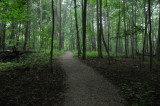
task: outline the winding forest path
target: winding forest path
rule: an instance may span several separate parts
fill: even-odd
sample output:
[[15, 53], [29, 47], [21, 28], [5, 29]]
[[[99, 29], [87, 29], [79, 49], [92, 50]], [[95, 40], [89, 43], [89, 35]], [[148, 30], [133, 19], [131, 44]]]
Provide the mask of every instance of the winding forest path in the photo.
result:
[[67, 75], [67, 79], [66, 82], [68, 86], [68, 88], [65, 95], [66, 96], [65, 99], [64, 106], [123, 106], [123, 105], [121, 102], [120, 104], [121, 98], [118, 94], [118, 90], [116, 87], [106, 80], [99, 74], [94, 71], [94, 70], [73, 57], [73, 53], [69, 51], [68, 51], [63, 54], [63, 55], [59, 57], [59, 60], [63, 68]]

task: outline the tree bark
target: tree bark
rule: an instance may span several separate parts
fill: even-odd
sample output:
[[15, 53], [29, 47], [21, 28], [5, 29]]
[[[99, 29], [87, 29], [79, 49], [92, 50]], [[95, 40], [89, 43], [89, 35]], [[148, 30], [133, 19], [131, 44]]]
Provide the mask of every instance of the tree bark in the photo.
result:
[[[102, 53], [101, 40], [101, 29], [99, 27], [99, 8], [98, 10], [99, 6], [98, 0], [97, 1], [97, 38], [98, 52], [98, 57], [101, 58], [102, 58]], [[99, 32], [99, 30], [100, 30], [100, 31]]]
[[82, 59], [86, 59], [86, 16], [87, 4], [87, 0], [84, 0], [84, 4], [83, 17], [83, 52]]
[[18, 47], [19, 45], [19, 39], [21, 31], [21, 24], [20, 22], [19, 27], [17, 24], [18, 29], [18, 33], [16, 38], [17, 38], [16, 46]]
[[92, 50], [96, 51], [96, 44], [94, 31], [94, 20], [92, 18], [92, 32], [93, 30], [92, 39]]
[[[118, 26], [118, 30], [116, 40], [116, 56], [117, 58], [118, 46], [118, 40], [119, 42], [119, 47], [120, 47], [120, 39], [119, 41], [120, 37], [119, 39], [120, 33], [120, 0], [119, 1], [119, 17]], [[119, 48], [119, 49], [120, 49], [120, 48]]]
[[125, 41], [125, 56], [128, 57], [127, 48], [127, 42], [126, 29], [125, 16], [125, 0], [123, 0], [124, 12], [124, 29]]
[[[2, 48], [2, 30], [0, 28], [0, 51]], [[2, 24], [0, 24], [0, 27], [2, 27]]]
[[151, 2], [152, 1], [148, 0], [148, 6], [149, 20], [149, 27], [150, 25], [149, 30], [149, 38], [150, 52], [150, 71], [152, 71], [152, 40], [151, 33], [152, 29], [151, 18]]
[[108, 59], [110, 65], [110, 24], [109, 11], [108, 7], [107, 0], [106, 1], [107, 13], [107, 18], [108, 30]]
[[77, 16], [77, 12], [76, 5], [77, 7], [76, 2], [76, 0], [74, 0], [74, 2], [75, 8], [74, 6], [75, 10], [75, 20], [77, 33], [77, 47], [78, 51], [78, 55], [79, 57], [81, 53], [80, 46], [79, 33], [78, 25]]
[[[148, 22], [147, 23], [148, 18], [146, 10], [146, 1], [144, 0], [144, 8], [145, 22], [145, 34], [143, 42], [143, 51], [142, 60], [144, 61], [145, 60], [144, 56], [145, 56], [146, 42], [147, 34]], [[148, 40], [147, 41], [148, 43]]]
[[13, 38], [14, 40], [15, 34], [15, 24], [13, 20], [13, 23], [11, 25], [11, 34], [9, 43], [11, 46], [12, 43]]
[[158, 45], [157, 44], [158, 51], [158, 59], [160, 62], [160, 12], [159, 15], [159, 24], [158, 37], [158, 43], [157, 41]]
[[[137, 46], [137, 33], [135, 31], [135, 51], [136, 53], [138, 49]], [[136, 1], [136, 2], [135, 6], [136, 4], [135, 9], [135, 23], [134, 23], [136, 27], [136, 23], [137, 19], [136, 20], [137, 14], [137, 0]]]
[[3, 23], [3, 32], [2, 45], [3, 52], [5, 49], [6, 43], [5, 45], [6, 41], [5, 43], [6, 33], [6, 25], [7, 24]]
[[50, 60], [51, 70], [49, 71], [53, 72], [53, 60], [52, 62], [53, 56], [53, 44], [54, 30], [54, 1], [52, 0], [52, 30], [51, 43], [51, 47], [50, 56]]
[[134, 13], [133, 4], [133, 0], [132, 1], [132, 28], [131, 41], [132, 54], [132, 58], [134, 59]]
[[61, 32], [61, 0], [59, 0], [59, 49], [60, 51], [62, 47], [62, 43]]
[[[28, 40], [29, 32], [29, 26], [30, 22], [28, 21], [27, 20], [26, 26], [25, 39], [23, 49], [23, 51], [26, 51], [27, 47]], [[30, 0], [28, 0], [27, 5], [27, 13], [29, 16], [29, 12]]]
[[40, 0], [40, 7], [39, 5], [40, 11], [40, 48], [41, 48], [43, 44], [42, 41], [43, 43], [42, 38], [42, 0]]

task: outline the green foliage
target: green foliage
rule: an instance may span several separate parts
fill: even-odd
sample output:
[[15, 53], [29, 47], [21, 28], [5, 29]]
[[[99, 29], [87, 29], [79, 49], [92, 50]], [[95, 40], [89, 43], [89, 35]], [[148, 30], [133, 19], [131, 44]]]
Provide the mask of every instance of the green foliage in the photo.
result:
[[[47, 50], [47, 53], [38, 53], [30, 55], [25, 55], [21, 56], [18, 62], [16, 60], [11, 62], [4, 63], [0, 63], [0, 71], [8, 71], [13, 70], [19, 67], [27, 67], [25, 66], [32, 68], [36, 67], [34, 65], [36, 64], [40, 66], [46, 64], [49, 64], [50, 60], [50, 50]], [[63, 50], [59, 51], [58, 50], [54, 50], [53, 55], [54, 53], [53, 57], [54, 55], [53, 59], [54, 59], [58, 56], [62, 54], [64, 52]], [[42, 67], [38, 67], [40, 68]]]
[[21, 67], [25, 64], [22, 63], [12, 62], [9, 62], [5, 63], [0, 63], [0, 71], [4, 71], [11, 70], [17, 67]]
[[[96, 51], [87, 51], [86, 54], [87, 59], [88, 58], [93, 57], [98, 57], [98, 52]], [[73, 52], [74, 56], [78, 56], [78, 51], [76, 50], [71, 51]], [[103, 57], [105, 57], [109, 55], [105, 52], [102, 52]]]
[[0, 11], [0, 17], [3, 17], [1, 18], [0, 19], [0, 21], [7, 22], [11, 22], [13, 20], [19, 22], [23, 22], [31, 20], [29, 19], [32, 18], [28, 13], [29, 10], [26, 11], [27, 7], [28, 4], [27, 4], [25, 0], [12, 0], [14, 1], [6, 0], [5, 1], [3, 0], [0, 2], [0, 6], [2, 9]]
[[[136, 82], [138, 83], [134, 83], [133, 82], [134, 86], [135, 87], [131, 88], [127, 85], [125, 83], [122, 87], [122, 91], [125, 96], [125, 98], [126, 98], [131, 101], [132, 101], [132, 106], [140, 106], [138, 105], [142, 106], [146, 106], [154, 104], [153, 103], [153, 101], [155, 97], [155, 93], [154, 89], [146, 89], [145, 90], [146, 86], [148, 88], [149, 83], [148, 85], [148, 83], [144, 83]], [[139, 90], [141, 91], [138, 91]]]

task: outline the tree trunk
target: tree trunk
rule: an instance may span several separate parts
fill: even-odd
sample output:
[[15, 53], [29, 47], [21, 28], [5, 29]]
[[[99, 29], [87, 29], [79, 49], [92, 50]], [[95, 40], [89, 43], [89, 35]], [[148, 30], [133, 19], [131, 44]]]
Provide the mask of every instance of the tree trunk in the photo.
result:
[[2, 42], [2, 46], [3, 52], [5, 50], [5, 46], [6, 44], [5, 40], [6, 36], [6, 25], [7, 24], [3, 23], [3, 35]]
[[[0, 28], [0, 51], [2, 48], [2, 31]], [[2, 29], [2, 24], [0, 24], [0, 26]]]
[[107, 18], [108, 30], [108, 59], [110, 65], [110, 22], [109, 11], [108, 7], [107, 0], [106, 1], [107, 13]]
[[52, 0], [52, 30], [51, 43], [51, 47], [50, 56], [50, 60], [51, 70], [49, 71], [53, 72], [53, 60], [52, 62], [53, 56], [53, 44], [54, 30], [54, 1]]
[[29, 22], [27, 22], [25, 35], [25, 39], [24, 43], [23, 50], [26, 51], [28, 40], [29, 27]]
[[87, 0], [84, 0], [84, 4], [83, 17], [83, 52], [82, 59], [86, 59], [86, 16], [87, 4]]
[[117, 58], [118, 46], [118, 40], [119, 42], [119, 51], [120, 49], [120, 37], [119, 39], [120, 33], [120, 21], [121, 23], [120, 16], [120, 0], [119, 1], [119, 17], [118, 26], [118, 30], [116, 40], [116, 56]]
[[[135, 51], [136, 53], [138, 48], [137, 47], [137, 33], [135, 31]], [[136, 20], [137, 22], [136, 16], [137, 18], [137, 12], [136, 14], [137, 10], [137, 0], [136, 1], [136, 2], [135, 6], [136, 4], [135, 9], [135, 21], [134, 25], [136, 26]]]
[[107, 53], [108, 53], [108, 49], [107, 44], [105, 40], [103, 32], [103, 27], [102, 29], [102, 38], [103, 44]]
[[[98, 57], [101, 58], [102, 58], [102, 53], [101, 40], [101, 30], [103, 29], [99, 29], [99, 8], [98, 10], [99, 6], [98, 0], [97, 1], [97, 38], [98, 52]], [[100, 30], [100, 31], [99, 32], [99, 30]]]
[[92, 32], [93, 30], [92, 39], [92, 50], [96, 51], [96, 44], [94, 31], [94, 19], [92, 19]]
[[[65, 34], [66, 34], [64, 30], [63, 32], [62, 39], [62, 49], [64, 49], [64, 44]], [[64, 14], [64, 16], [67, 16], [67, 10], [68, 12], [67, 5], [68, 7], [68, 2], [67, 0], [65, 7], [66, 8]], [[67, 27], [66, 26], [66, 18], [68, 17], [64, 17], [63, 20], [63, 28]]]
[[[145, 34], [143, 42], [143, 55], [142, 60], [144, 61], [145, 58], [144, 57], [145, 55], [146, 45], [147, 31], [148, 26], [147, 19], [148, 21], [147, 17], [148, 18], [146, 10], [146, 1], [144, 0], [144, 8], [145, 22]], [[148, 43], [148, 40], [147, 41]]]
[[126, 29], [125, 16], [125, 0], [123, 0], [124, 12], [124, 29], [125, 41], [125, 56], [128, 57], [127, 48], [127, 42]]
[[59, 49], [60, 51], [62, 47], [62, 43], [61, 32], [61, 0], [59, 0]]
[[134, 59], [134, 31], [135, 33], [134, 28], [134, 13], [133, 4], [133, 0], [132, 1], [132, 28], [131, 41], [132, 54], [132, 58]]
[[[25, 39], [23, 49], [25, 52], [27, 48], [28, 39], [29, 33], [29, 26], [30, 22], [28, 20], [26, 26]], [[29, 16], [29, 10], [30, 12], [29, 8], [30, 4], [30, 0], [28, 0], [27, 5], [27, 13]]]
[[9, 44], [11, 45], [13, 41], [12, 40], [14, 39], [15, 35], [15, 30], [14, 32], [15, 28], [15, 24], [13, 20], [13, 23], [11, 25], [11, 34]]
[[39, 5], [40, 11], [40, 48], [41, 48], [43, 44], [42, 41], [43, 43], [42, 36], [42, 0], [40, 0], [40, 7]]
[[149, 20], [149, 27], [150, 25], [149, 30], [149, 38], [150, 52], [150, 71], [152, 71], [152, 41], [151, 37], [152, 39], [151, 34], [152, 29], [151, 20], [151, 2], [152, 1], [148, 0], [148, 6]]
[[77, 47], [78, 51], [78, 55], [79, 57], [81, 53], [80, 46], [79, 33], [78, 24], [77, 17], [77, 13], [76, 4], [76, 0], [74, 0], [75, 10], [75, 20], [77, 33]]
[[159, 15], [159, 24], [158, 37], [158, 43], [157, 41], [158, 45], [157, 43], [158, 55], [158, 59], [160, 62], [160, 12]]
[[16, 46], [18, 47], [19, 45], [19, 39], [21, 31], [21, 24], [20, 22], [19, 27], [17, 24], [18, 29], [18, 33], [16, 38], [17, 38]]

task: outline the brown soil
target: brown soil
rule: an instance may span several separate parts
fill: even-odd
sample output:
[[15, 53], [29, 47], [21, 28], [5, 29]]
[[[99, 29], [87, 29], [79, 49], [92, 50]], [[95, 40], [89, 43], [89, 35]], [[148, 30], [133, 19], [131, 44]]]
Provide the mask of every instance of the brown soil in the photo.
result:
[[61, 68], [59, 64], [55, 61], [54, 62], [54, 68], [52, 74], [49, 70], [48, 63], [42, 65], [34, 64], [32, 68], [27, 66], [22, 67], [18, 67], [18, 68], [6, 71], [0, 73], [0, 106], [20, 106], [18, 105], [25, 106], [59, 106], [63, 105], [64, 97], [65, 85], [64, 84], [64, 73]]

